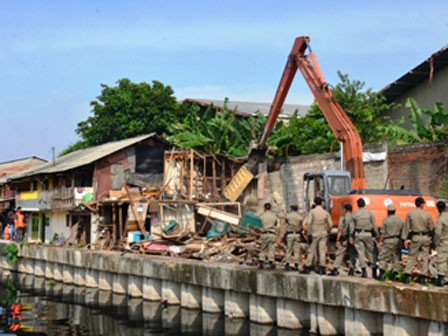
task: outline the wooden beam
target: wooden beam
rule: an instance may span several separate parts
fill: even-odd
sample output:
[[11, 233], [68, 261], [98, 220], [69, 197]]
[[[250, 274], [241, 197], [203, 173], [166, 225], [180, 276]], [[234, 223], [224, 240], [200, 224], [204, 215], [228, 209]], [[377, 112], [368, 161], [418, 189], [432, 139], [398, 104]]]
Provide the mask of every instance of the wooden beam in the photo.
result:
[[116, 240], [116, 229], [117, 224], [116, 219], [116, 208], [115, 203], [112, 207], [112, 216], [113, 232], [112, 239], [114, 243]]
[[145, 238], [147, 235], [146, 231], [144, 227], [144, 223], [140, 217], [138, 213], [137, 209], [129, 191], [126, 184], [124, 182], [123, 186], [125, 190], [130, 203], [130, 205], [138, 223], [140, 230], [143, 234]]
[[119, 234], [120, 240], [123, 240], [123, 225], [124, 227], [123, 218], [123, 206], [121, 205], [119, 205]]
[[190, 153], [190, 177], [190, 188], [189, 199], [192, 200], [193, 200], [193, 195], [194, 195], [193, 191], [194, 183], [193, 176], [194, 178], [194, 152], [191, 148]]

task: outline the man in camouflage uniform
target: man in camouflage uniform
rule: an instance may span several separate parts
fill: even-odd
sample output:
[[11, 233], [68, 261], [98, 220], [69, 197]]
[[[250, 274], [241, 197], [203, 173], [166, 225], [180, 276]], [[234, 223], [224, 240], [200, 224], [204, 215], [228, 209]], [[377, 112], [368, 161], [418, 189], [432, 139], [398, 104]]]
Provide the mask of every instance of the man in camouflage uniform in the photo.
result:
[[437, 226], [435, 232], [435, 241], [437, 248], [437, 268], [438, 278], [436, 282], [436, 286], [443, 286], [445, 283], [445, 278], [448, 274], [448, 213], [446, 210], [446, 204], [442, 201], [437, 202], [437, 207], [439, 212], [439, 216], [437, 222]]
[[372, 275], [375, 280], [377, 277], [376, 272], [377, 270], [375, 262], [374, 249], [374, 241], [372, 235], [376, 238], [379, 236], [377, 225], [373, 213], [365, 208], [365, 202], [363, 198], [357, 199], [358, 210], [352, 214], [353, 220], [350, 231], [351, 239], [351, 243], [354, 244], [362, 270], [362, 277], [367, 278], [367, 273], [366, 269], [367, 265], [366, 259], [369, 260], [372, 270]]
[[298, 206], [294, 204], [290, 206], [291, 210], [286, 217], [286, 241], [287, 245], [286, 247], [285, 262], [286, 260], [285, 270], [289, 271], [293, 263], [294, 265], [294, 270], [298, 270], [298, 265], [300, 257], [301, 247], [303, 244], [301, 241], [301, 237], [303, 217], [298, 213]]
[[300, 272], [303, 274], [309, 274], [314, 258], [318, 256], [319, 274], [321, 275], [325, 274], [328, 237], [329, 232], [333, 225], [330, 215], [322, 206], [323, 201], [321, 197], [316, 197], [314, 201], [315, 205], [315, 208], [311, 210], [306, 220], [306, 232], [308, 240], [310, 244], [308, 254], [304, 269]]
[[264, 203], [264, 213], [260, 217], [262, 225], [261, 248], [259, 255], [258, 268], [263, 269], [265, 258], [267, 257], [269, 264], [268, 268], [275, 269], [276, 232], [277, 222], [277, 217], [271, 210], [271, 203]]
[[338, 270], [342, 263], [344, 259], [345, 255], [348, 255], [348, 259], [347, 263], [349, 267], [349, 271], [348, 275], [354, 275], [355, 257], [355, 252], [354, 247], [350, 244], [349, 240], [350, 234], [350, 226], [353, 220], [352, 217], [352, 206], [349, 204], [344, 204], [344, 215], [340, 217], [339, 222], [337, 235], [336, 240], [337, 251], [333, 269], [329, 276], [336, 276], [340, 274]]
[[419, 252], [422, 259], [421, 272], [419, 277], [419, 281], [422, 285], [425, 283], [428, 270], [429, 256], [432, 235], [434, 227], [431, 215], [423, 209], [425, 201], [421, 196], [415, 199], [416, 210], [408, 212], [402, 235], [402, 239], [405, 240], [405, 247], [409, 249], [409, 254], [406, 266], [404, 271], [405, 275], [403, 279], [404, 283], [410, 283], [411, 277]]
[[401, 252], [401, 244], [402, 246], [401, 238], [404, 222], [399, 217], [395, 216], [396, 208], [394, 204], [388, 204], [387, 209], [388, 216], [383, 220], [380, 232], [379, 244], [380, 250], [378, 262], [380, 272], [379, 279], [380, 281], [384, 281], [384, 274], [389, 262], [393, 261], [393, 281], [401, 270], [400, 260]]

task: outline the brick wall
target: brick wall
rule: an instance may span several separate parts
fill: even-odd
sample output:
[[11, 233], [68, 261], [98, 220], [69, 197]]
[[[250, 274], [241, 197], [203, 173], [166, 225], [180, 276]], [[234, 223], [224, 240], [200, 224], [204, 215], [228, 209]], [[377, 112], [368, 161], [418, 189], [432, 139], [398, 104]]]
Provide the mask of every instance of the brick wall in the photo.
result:
[[[448, 172], [447, 143], [416, 144], [412, 145], [388, 147], [384, 144], [367, 144], [364, 149], [365, 152], [377, 153], [387, 150], [387, 158], [382, 161], [364, 162], [364, 170], [367, 189], [383, 189], [385, 185], [389, 189], [398, 189], [403, 185], [408, 189], [418, 190], [424, 194], [432, 195], [436, 198], [440, 198], [440, 193], [437, 188], [441, 181], [448, 178]], [[286, 209], [289, 204], [298, 203], [303, 210], [303, 174], [318, 170], [340, 170], [340, 158], [339, 153], [297, 156], [289, 158], [272, 172], [268, 173], [263, 184], [264, 188], [261, 198], [258, 198], [259, 210], [261, 212], [261, 205], [267, 201], [280, 208]], [[256, 183], [252, 183], [245, 193], [257, 197], [258, 193]]]
[[[327, 154], [318, 154], [287, 158], [285, 162], [274, 171], [267, 174], [265, 183], [263, 183], [264, 187], [263, 197], [259, 198], [259, 211], [261, 211], [261, 205], [265, 202], [270, 202], [275, 206], [285, 209], [288, 205], [296, 203], [303, 210], [303, 177], [305, 173], [320, 170], [340, 170], [340, 157], [339, 153], [329, 153]], [[387, 159], [384, 161], [364, 163], [367, 188], [376, 189], [384, 188], [384, 185], [387, 178]], [[365, 151], [376, 152], [387, 151], [387, 145], [383, 144], [369, 144], [365, 147]], [[248, 189], [245, 194], [257, 195], [256, 185], [252, 184]]]
[[440, 197], [440, 192], [438, 189], [440, 182], [448, 178], [448, 174], [447, 143], [430, 143], [428, 144], [419, 144], [390, 147], [388, 156], [389, 183], [391, 187], [397, 189], [404, 185], [406, 189], [413, 189], [418, 190], [424, 194], [431, 195], [437, 198]]

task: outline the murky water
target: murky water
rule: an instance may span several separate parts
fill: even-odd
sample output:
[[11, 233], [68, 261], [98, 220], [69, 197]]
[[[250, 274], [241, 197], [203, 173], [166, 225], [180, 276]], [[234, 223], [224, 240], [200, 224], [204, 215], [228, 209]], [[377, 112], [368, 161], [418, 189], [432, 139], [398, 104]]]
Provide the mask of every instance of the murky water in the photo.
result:
[[[278, 329], [273, 326], [266, 326], [253, 323], [243, 319], [229, 319], [220, 314], [211, 314], [195, 310], [183, 309], [178, 306], [165, 306], [158, 302], [151, 302], [139, 299], [135, 299], [105, 291], [73, 286], [69, 286], [28, 275], [2, 273], [0, 279], [0, 332], [11, 333], [10, 328], [18, 328], [18, 332], [11, 334], [40, 335], [98, 335], [111, 336], [120, 335], [124, 336], [139, 335], [214, 335], [306, 335], [306, 333]], [[13, 310], [20, 307], [21, 313], [14, 314]]]

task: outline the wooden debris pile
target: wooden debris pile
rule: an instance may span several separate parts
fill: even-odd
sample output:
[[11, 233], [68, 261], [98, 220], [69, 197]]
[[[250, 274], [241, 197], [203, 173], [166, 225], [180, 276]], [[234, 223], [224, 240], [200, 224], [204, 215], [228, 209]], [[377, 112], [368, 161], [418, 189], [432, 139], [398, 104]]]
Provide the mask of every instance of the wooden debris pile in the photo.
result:
[[[215, 237], [210, 239], [197, 233], [194, 234], [182, 232], [176, 235], [171, 236], [163, 234], [157, 236], [150, 239], [131, 244], [126, 244], [123, 249], [130, 252], [154, 255], [159, 255], [200, 260], [207, 262], [216, 262], [233, 263], [251, 265], [255, 265], [258, 258], [261, 243], [260, 232], [252, 229], [246, 229], [243, 233], [241, 227], [232, 226], [228, 236], [224, 234], [219, 237]], [[276, 254], [277, 259], [283, 259], [284, 251], [279, 249]]]

